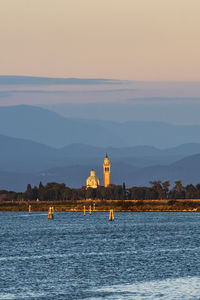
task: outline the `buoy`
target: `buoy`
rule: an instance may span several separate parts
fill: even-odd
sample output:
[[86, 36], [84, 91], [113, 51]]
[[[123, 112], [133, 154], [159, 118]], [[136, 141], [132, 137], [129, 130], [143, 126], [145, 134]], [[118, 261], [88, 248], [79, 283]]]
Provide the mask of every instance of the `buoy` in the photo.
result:
[[109, 221], [114, 221], [114, 210], [112, 209], [110, 209], [109, 217]]
[[91, 204], [89, 207], [89, 213], [91, 216]]
[[85, 206], [84, 204], [84, 206], [84, 217], [86, 213]]
[[31, 213], [31, 205], [29, 205], [29, 216]]

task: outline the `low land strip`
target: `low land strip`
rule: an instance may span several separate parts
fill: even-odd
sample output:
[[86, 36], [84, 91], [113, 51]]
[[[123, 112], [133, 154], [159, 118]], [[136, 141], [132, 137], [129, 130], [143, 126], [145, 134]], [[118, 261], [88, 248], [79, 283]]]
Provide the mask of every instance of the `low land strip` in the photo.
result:
[[200, 199], [179, 199], [177, 200], [119, 200], [88, 200], [66, 201], [45, 201], [47, 202], [39, 201], [32, 201], [26, 202], [24, 201], [0, 202], [0, 211], [29, 211], [29, 205], [31, 205], [31, 211], [48, 211], [49, 207], [52, 206], [54, 207], [55, 211], [59, 211], [78, 212], [83, 211], [84, 205], [87, 212], [91, 204], [91, 210], [102, 212], [108, 211], [113, 208], [117, 212], [200, 212]]

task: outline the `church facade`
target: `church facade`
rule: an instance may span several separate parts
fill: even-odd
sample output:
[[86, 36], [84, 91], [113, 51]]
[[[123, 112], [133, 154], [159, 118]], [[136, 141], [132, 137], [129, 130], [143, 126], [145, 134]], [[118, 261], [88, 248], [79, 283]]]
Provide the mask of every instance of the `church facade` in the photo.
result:
[[86, 180], [86, 188], [94, 188], [94, 189], [98, 187], [100, 185], [100, 181], [98, 177], [95, 175], [95, 171], [93, 169], [90, 171], [90, 175]]
[[[104, 159], [103, 166], [103, 181], [104, 187], [108, 187], [110, 184], [110, 177], [111, 165], [107, 153]], [[92, 188], [96, 189], [100, 184], [100, 182], [99, 178], [95, 175], [95, 171], [93, 170], [90, 171], [90, 175], [86, 180], [86, 189], [88, 188]]]

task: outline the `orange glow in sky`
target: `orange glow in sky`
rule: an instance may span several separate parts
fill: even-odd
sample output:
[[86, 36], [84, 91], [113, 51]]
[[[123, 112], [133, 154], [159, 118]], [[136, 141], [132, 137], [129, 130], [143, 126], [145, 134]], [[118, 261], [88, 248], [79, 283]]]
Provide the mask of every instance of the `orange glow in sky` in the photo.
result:
[[56, 77], [109, 78], [139, 80], [151, 80], [200, 81], [200, 19], [199, 15], [200, 9], [200, 0], [67, 0], [1, 0], [0, 19], [0, 75], [30, 75]]

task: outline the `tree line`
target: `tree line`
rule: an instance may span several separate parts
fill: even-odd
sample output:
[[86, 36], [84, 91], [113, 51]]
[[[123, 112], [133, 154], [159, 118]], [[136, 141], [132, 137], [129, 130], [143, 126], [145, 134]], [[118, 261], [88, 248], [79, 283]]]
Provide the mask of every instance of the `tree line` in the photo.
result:
[[28, 183], [25, 193], [19, 193], [10, 191], [0, 190], [0, 200], [23, 200], [28, 201], [40, 199], [38, 200], [43, 201], [72, 201], [88, 199], [115, 200], [165, 200], [188, 199], [200, 199], [200, 184], [195, 185], [191, 184], [184, 186], [181, 181], [175, 181], [173, 186], [170, 188], [170, 181], [151, 181], [149, 187], [140, 187], [134, 186], [130, 188], [126, 188], [125, 183], [121, 185], [114, 185], [112, 184], [107, 188], [100, 186], [96, 189], [82, 187], [78, 189], [74, 188], [67, 187], [64, 183], [58, 183], [54, 182], [48, 183], [44, 185], [40, 182], [39, 186], [32, 186]]

